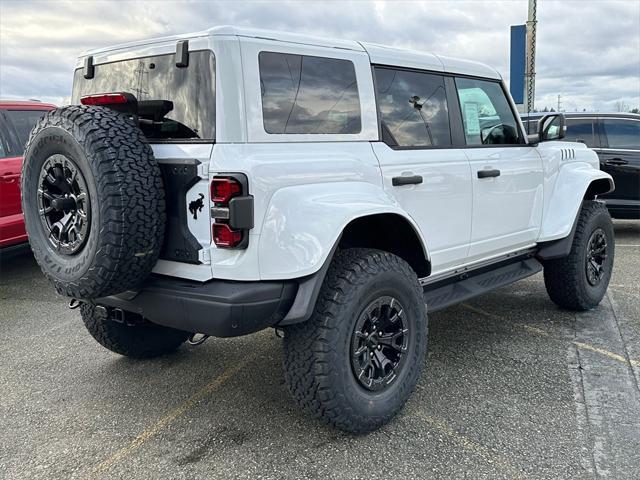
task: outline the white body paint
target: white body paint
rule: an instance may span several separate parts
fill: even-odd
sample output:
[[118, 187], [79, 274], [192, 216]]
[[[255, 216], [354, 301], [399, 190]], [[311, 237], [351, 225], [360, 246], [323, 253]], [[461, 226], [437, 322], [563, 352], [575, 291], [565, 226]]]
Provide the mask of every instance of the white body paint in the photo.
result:
[[[154, 144], [156, 158], [198, 158], [201, 180], [187, 193], [187, 203], [204, 193], [206, 205], [195, 220], [189, 215], [188, 227], [202, 246], [199, 265], [159, 260], [154, 272], [203, 282], [212, 278], [238, 280], [267, 280], [301, 278], [319, 270], [350, 220], [378, 213], [394, 213], [404, 217], [419, 235], [432, 275], [569, 235], [586, 189], [593, 180], [612, 178], [599, 170], [597, 155], [581, 143], [551, 142], [531, 145], [436, 149], [393, 150], [380, 140], [371, 64], [379, 64], [496, 79], [501, 77], [495, 70], [479, 63], [373, 45], [227, 27], [220, 27], [196, 34], [134, 43], [91, 52], [96, 64], [122, 59], [175, 52], [177, 40], [188, 39], [190, 50], [209, 49], [216, 55], [216, 144]], [[360, 100], [362, 129], [359, 134], [267, 134], [263, 127], [258, 60], [259, 51], [312, 55], [351, 60], [355, 67]], [[250, 232], [248, 248], [241, 250], [218, 249], [212, 244], [208, 193], [211, 176], [227, 172], [245, 173], [255, 204], [254, 228]], [[392, 186], [391, 177], [402, 175], [420, 175], [425, 179], [421, 185]], [[477, 170], [497, 167], [503, 174], [496, 178], [478, 180]], [[81, 67], [85, 58], [81, 55], [76, 66]]]

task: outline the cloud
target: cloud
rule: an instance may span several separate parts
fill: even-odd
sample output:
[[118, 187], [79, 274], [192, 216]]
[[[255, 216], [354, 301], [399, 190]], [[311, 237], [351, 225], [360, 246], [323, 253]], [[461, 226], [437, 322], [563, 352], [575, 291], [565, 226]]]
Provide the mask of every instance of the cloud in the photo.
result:
[[[318, 36], [351, 39], [428, 51], [480, 61], [494, 66], [508, 79], [509, 57], [509, 26], [526, 22], [527, 4], [526, 0], [494, 1], [365, 2], [311, 1], [135, 1], [6, 1], [0, 2], [0, 97], [35, 98], [62, 103], [69, 100], [76, 55], [85, 50], [128, 41], [200, 30], [217, 25], [230, 24], [313, 34]], [[617, 100], [636, 107], [640, 106], [640, 3], [634, 0], [538, 1], [538, 28], [536, 106], [556, 106], [558, 93], [566, 109], [611, 110]]]

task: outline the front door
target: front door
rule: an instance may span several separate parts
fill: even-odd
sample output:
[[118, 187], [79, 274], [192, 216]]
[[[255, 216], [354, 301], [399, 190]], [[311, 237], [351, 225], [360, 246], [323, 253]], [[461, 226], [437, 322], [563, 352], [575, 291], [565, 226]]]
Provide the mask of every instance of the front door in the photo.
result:
[[450, 80], [439, 74], [382, 67], [375, 67], [375, 75], [383, 141], [371, 144], [380, 164], [385, 189], [411, 216], [419, 226], [430, 253], [433, 273], [465, 263], [471, 232], [472, 194], [469, 162], [464, 153], [464, 149], [453, 148], [449, 111], [451, 103], [447, 101], [445, 83]]
[[543, 201], [543, 167], [541, 158], [535, 148], [526, 144], [518, 122], [501, 82], [460, 77], [455, 80], [463, 122], [464, 134], [467, 147], [465, 151], [469, 159], [473, 189], [473, 209], [469, 261], [498, 255], [532, 245], [536, 242], [541, 225]]

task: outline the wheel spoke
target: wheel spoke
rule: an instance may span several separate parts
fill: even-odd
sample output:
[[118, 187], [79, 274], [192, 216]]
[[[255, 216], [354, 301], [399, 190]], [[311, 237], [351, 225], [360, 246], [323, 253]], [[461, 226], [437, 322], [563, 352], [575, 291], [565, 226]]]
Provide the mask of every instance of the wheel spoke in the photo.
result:
[[355, 357], [360, 357], [362, 354], [367, 352], [368, 350], [367, 346], [365, 345], [363, 345], [354, 352], [353, 355]]
[[374, 355], [372, 358], [372, 362], [379, 371], [380, 373], [380, 377], [386, 376], [387, 372], [387, 367], [389, 367], [389, 370], [393, 369], [394, 364], [387, 357], [381, 350], [376, 350], [378, 351], [374, 351]]

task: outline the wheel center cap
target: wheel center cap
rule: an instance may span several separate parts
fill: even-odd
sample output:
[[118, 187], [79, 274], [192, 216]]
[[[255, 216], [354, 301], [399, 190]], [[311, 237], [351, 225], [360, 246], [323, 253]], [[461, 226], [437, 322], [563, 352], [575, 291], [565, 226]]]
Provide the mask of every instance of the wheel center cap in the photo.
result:
[[60, 211], [65, 211], [76, 210], [77, 208], [76, 200], [72, 197], [63, 197], [61, 198], [57, 198], [51, 201], [51, 205], [55, 210]]

